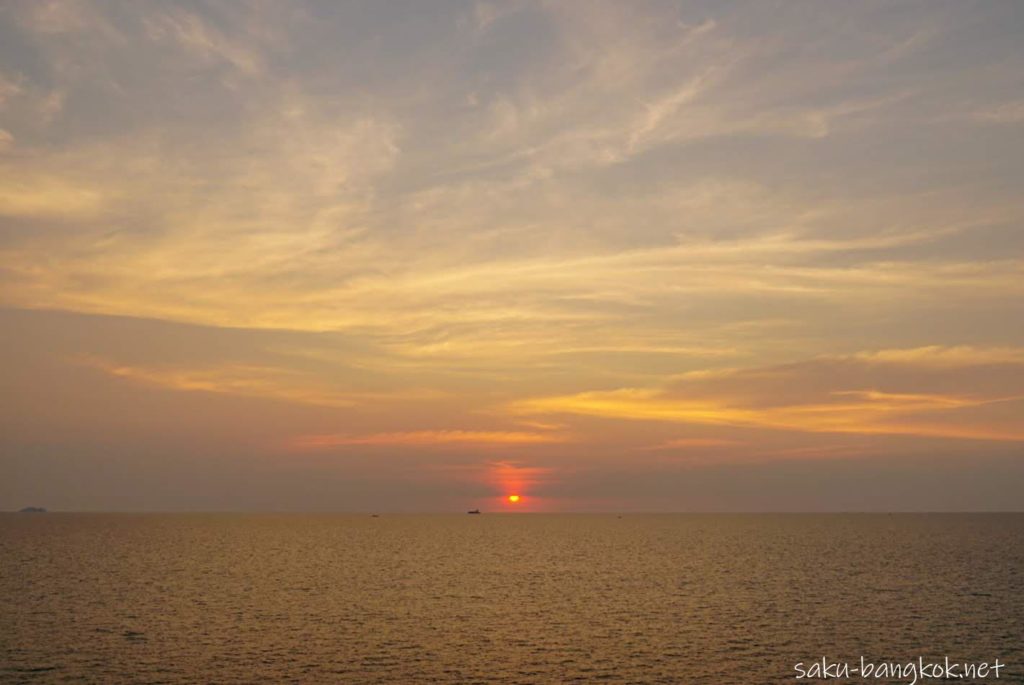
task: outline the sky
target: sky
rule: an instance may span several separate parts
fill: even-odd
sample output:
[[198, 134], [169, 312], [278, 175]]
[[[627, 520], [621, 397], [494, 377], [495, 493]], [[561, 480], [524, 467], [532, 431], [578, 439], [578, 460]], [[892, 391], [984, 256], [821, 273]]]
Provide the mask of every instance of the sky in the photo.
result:
[[1024, 510], [1024, 5], [1019, 2], [602, 2], [114, 2], [2, 0], [0, 21], [0, 508], [138, 511], [774, 511]]

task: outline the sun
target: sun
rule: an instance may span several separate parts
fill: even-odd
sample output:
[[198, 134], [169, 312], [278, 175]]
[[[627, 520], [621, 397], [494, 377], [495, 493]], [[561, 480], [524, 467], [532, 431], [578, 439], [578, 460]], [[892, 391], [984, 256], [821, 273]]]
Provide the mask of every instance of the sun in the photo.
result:
[[520, 496], [517, 494], [510, 494], [507, 499], [511, 503], [518, 503], [520, 500]]

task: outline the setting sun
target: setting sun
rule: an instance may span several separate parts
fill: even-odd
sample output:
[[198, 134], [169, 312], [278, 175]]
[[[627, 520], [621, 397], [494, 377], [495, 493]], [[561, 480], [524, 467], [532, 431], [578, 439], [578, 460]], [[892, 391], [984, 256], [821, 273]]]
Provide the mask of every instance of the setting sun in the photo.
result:
[[508, 501], [511, 503], [518, 503], [520, 500], [520, 496], [517, 494], [512, 494], [508, 496]]

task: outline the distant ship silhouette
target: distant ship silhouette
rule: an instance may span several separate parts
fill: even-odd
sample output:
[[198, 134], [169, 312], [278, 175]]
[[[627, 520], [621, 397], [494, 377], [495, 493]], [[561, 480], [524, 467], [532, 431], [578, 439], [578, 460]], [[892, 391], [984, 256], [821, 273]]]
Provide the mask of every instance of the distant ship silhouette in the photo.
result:
[[481, 511], [478, 509], [474, 509], [467, 512], [469, 514], [481, 514]]
[[47, 511], [44, 507], [38, 507], [30, 506], [24, 508], [19, 511], [19, 513], [46, 513]]

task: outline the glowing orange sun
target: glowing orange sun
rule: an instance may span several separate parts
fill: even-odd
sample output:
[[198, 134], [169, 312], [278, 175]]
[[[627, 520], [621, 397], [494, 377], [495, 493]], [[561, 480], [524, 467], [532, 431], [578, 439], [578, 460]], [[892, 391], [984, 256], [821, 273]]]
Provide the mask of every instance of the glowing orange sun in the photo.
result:
[[508, 501], [511, 503], [518, 503], [520, 500], [520, 496], [517, 494], [512, 494], [508, 496]]

